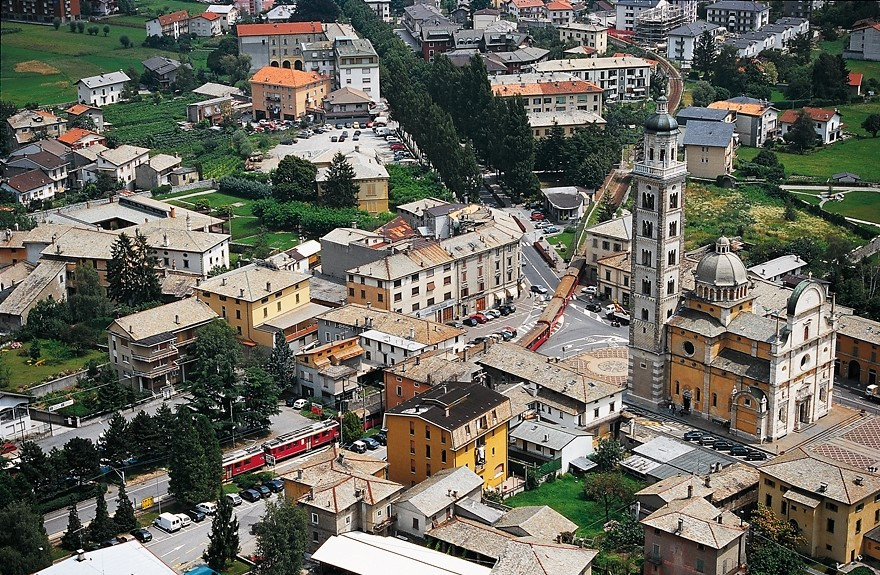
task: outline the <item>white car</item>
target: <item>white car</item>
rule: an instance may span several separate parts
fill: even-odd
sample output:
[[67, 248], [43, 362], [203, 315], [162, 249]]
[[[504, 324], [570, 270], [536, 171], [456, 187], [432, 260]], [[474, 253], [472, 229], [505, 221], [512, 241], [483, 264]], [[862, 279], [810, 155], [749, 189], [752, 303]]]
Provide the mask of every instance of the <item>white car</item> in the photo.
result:
[[180, 519], [181, 523], [181, 527], [185, 527], [189, 526], [192, 522], [191, 518], [186, 514], [184, 513], [177, 514], [177, 516]]
[[482, 314], [491, 319], [497, 319], [501, 314], [497, 310], [491, 309], [489, 310], [485, 310], [481, 312]]
[[208, 515], [215, 515], [217, 508], [217, 504], [212, 502], [203, 502], [196, 505], [196, 509]]
[[596, 295], [598, 293], [598, 289], [597, 286], [587, 286], [581, 289], [582, 294], [592, 295]]
[[309, 401], [305, 399], [299, 399], [294, 402], [292, 407], [295, 409], [302, 409], [306, 407], [309, 403]]

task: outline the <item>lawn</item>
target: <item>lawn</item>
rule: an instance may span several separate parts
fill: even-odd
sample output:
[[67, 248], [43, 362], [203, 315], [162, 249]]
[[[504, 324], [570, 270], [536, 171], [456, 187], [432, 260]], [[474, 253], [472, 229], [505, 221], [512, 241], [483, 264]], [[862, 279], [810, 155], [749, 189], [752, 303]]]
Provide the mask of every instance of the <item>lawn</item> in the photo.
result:
[[[45, 340], [41, 340], [42, 359], [47, 360], [42, 365], [30, 365], [31, 359], [27, 356], [18, 355], [18, 350], [6, 348], [2, 350], [2, 362], [4, 368], [8, 368], [10, 376], [8, 390], [25, 389], [58, 375], [69, 373], [82, 369], [88, 361], [94, 359], [107, 361], [107, 353], [96, 350], [89, 350], [82, 356], [67, 357], [63, 354], [56, 354], [57, 346]], [[24, 346], [29, 349], [30, 343]]]
[[236, 217], [231, 220], [231, 238], [235, 241], [255, 235], [260, 232], [260, 225], [258, 219], [255, 217]]
[[[292, 232], [267, 232], [266, 239], [268, 244], [271, 248], [283, 251], [296, 246], [299, 242], [297, 235]], [[246, 238], [235, 240], [239, 243], [249, 245], [255, 244], [257, 240], [257, 236], [251, 236]]]
[[[778, 160], [785, 166], [786, 176], [801, 175], [826, 180], [834, 173], [851, 172], [858, 174], [865, 181], [880, 182], [880, 162], [876, 162], [880, 155], [880, 138], [857, 139], [853, 138], [820, 149], [814, 152], [802, 155], [777, 152]], [[738, 159], [751, 160], [759, 153], [760, 149], [743, 146], [737, 150]]]
[[[98, 36], [70, 32], [65, 25], [57, 31], [52, 27], [4, 21], [0, 26], [4, 30], [18, 28], [20, 32], [1, 34], [0, 39], [0, 50], [2, 54], [0, 65], [0, 98], [12, 101], [20, 105], [30, 102], [51, 105], [76, 101], [75, 84], [80, 78], [130, 68], [142, 69], [142, 61], [157, 54], [180, 58], [174, 53], [141, 47], [146, 35], [145, 27], [116, 26], [109, 20], [110, 34], [105, 38], [102, 31]], [[135, 47], [124, 49], [119, 40], [122, 35], [127, 35]], [[104, 23], [98, 23], [103, 30]]]
[[842, 105], [837, 107], [841, 115], [842, 121], [846, 126], [846, 131], [852, 133], [867, 137], [871, 136], [861, 126], [869, 114], [880, 114], [880, 101], [866, 103], [847, 105]]
[[880, 224], [880, 191], [856, 191], [846, 193], [843, 201], [839, 202], [835, 201], [828, 201], [823, 204], [823, 209], [828, 212], [872, 222]]
[[[206, 10], [207, 5], [193, 2], [186, 2], [179, 0], [136, 0], [136, 5], [139, 15], [149, 14], [151, 15], [160, 12], [164, 14], [176, 11], [185, 10], [191, 15], [200, 14]], [[146, 17], [140, 15], [145, 21]]]
[[[575, 523], [579, 526], [578, 535], [583, 536], [592, 536], [602, 532], [602, 526], [605, 522], [604, 509], [602, 505], [594, 501], [587, 500], [583, 493], [584, 480], [565, 473], [561, 478], [551, 482], [546, 482], [534, 490], [521, 493], [505, 500], [504, 504], [513, 507], [517, 507], [537, 505], [547, 505]], [[631, 478], [624, 479], [638, 486], [635, 490], [640, 490], [643, 486]], [[620, 519], [623, 514], [615, 512], [611, 514], [611, 519]]]
[[[170, 199], [178, 198], [182, 196], [187, 196], [201, 192], [204, 192], [210, 190], [210, 188], [196, 188], [198, 189], [183, 190], [166, 194], [156, 194], [152, 196], [155, 199], [164, 201]], [[198, 196], [191, 198], [187, 198], [188, 201], [193, 201], [198, 198]]]
[[[546, 237], [547, 241], [551, 244], [563, 260], [568, 257], [569, 250], [574, 238], [574, 232], [563, 232], [561, 233]], [[562, 244], [563, 247], [558, 247], [558, 244]]]
[[[880, 62], [852, 60], [846, 60], [846, 65], [849, 71], [864, 74], [865, 78], [875, 78], [880, 79]], [[845, 35], [833, 41], [825, 41], [819, 42], [818, 49], [814, 49], [812, 52], [813, 59], [817, 58], [819, 53], [824, 52], [833, 55], [837, 55], [842, 54], [845, 46], [848, 41], [848, 36]]]

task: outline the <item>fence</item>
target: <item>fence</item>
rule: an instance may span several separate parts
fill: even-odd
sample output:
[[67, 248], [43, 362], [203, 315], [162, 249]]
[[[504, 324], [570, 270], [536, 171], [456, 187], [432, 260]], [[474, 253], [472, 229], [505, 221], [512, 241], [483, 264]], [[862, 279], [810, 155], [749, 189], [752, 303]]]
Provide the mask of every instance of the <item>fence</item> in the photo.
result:
[[[83, 370], [64, 376], [55, 379], [32, 387], [27, 390], [30, 395], [39, 398], [53, 392], [69, 388], [75, 386], [79, 379], [85, 376], [88, 370]], [[100, 365], [99, 369], [104, 365]]]
[[207, 188], [216, 188], [217, 184], [216, 180], [212, 179], [208, 179], [181, 185], [177, 186], [172, 186], [172, 192], [176, 192], [200, 189]]

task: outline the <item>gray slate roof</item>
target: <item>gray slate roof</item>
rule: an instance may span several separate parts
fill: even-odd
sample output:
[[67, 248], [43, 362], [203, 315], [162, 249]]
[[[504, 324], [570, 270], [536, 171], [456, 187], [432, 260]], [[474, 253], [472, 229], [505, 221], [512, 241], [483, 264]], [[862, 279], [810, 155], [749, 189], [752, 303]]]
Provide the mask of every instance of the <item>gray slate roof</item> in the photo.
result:
[[731, 113], [729, 110], [721, 109], [716, 109], [704, 107], [691, 106], [682, 109], [675, 115], [680, 124], [687, 124], [687, 121], [692, 120], [717, 121], [723, 121], [726, 116]]
[[749, 0], [720, 0], [720, 1], [710, 5], [706, 8], [714, 9], [744, 11], [761, 12], [769, 10], [769, 6], [761, 2]]
[[696, 21], [691, 23], [687, 23], [676, 28], [669, 32], [669, 36], [697, 37], [707, 31], [711, 31], [720, 27], [701, 20]]
[[144, 68], [160, 76], [162, 76], [176, 71], [181, 67], [181, 63], [176, 60], [161, 56], [154, 56], [142, 62]]
[[557, 451], [561, 450], [574, 440], [577, 436], [590, 436], [591, 434], [575, 428], [571, 428], [548, 424], [538, 421], [524, 421], [509, 432], [509, 437], [513, 439], [519, 439], [543, 446]]
[[129, 81], [130, 79], [124, 72], [120, 71], [116, 72], [107, 73], [96, 76], [82, 78], [78, 81], [81, 82], [90, 89], [93, 89], [125, 82]]
[[[398, 505], [408, 503], [425, 516], [430, 517], [452, 504], [468, 493], [482, 486], [483, 479], [466, 466], [441, 470], [403, 493], [397, 502]], [[450, 490], [457, 493], [457, 496], [449, 495]]]
[[742, 377], [746, 377], [758, 381], [769, 383], [770, 377], [770, 362], [732, 349], [723, 349], [711, 363], [711, 366], [734, 374]]
[[693, 120], [687, 123], [683, 143], [685, 145], [695, 145], [711, 147], [727, 147], [731, 143], [735, 129], [735, 125], [731, 123], [710, 121]]

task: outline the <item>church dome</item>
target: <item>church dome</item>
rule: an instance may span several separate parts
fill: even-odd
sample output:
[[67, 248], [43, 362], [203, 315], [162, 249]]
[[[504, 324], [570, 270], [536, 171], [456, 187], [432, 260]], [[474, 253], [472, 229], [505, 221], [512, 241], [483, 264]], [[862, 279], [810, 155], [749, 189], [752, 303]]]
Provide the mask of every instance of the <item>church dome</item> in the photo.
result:
[[716, 243], [716, 250], [707, 254], [699, 261], [695, 273], [696, 282], [708, 287], [725, 288], [736, 287], [747, 283], [748, 279], [747, 271], [741, 259], [735, 254], [730, 252], [730, 242], [728, 238], [722, 236]]
[[678, 124], [676, 119], [667, 112], [668, 100], [664, 94], [657, 99], [657, 112], [646, 120], [644, 127], [646, 130], [654, 132], [672, 132], [678, 129]]

